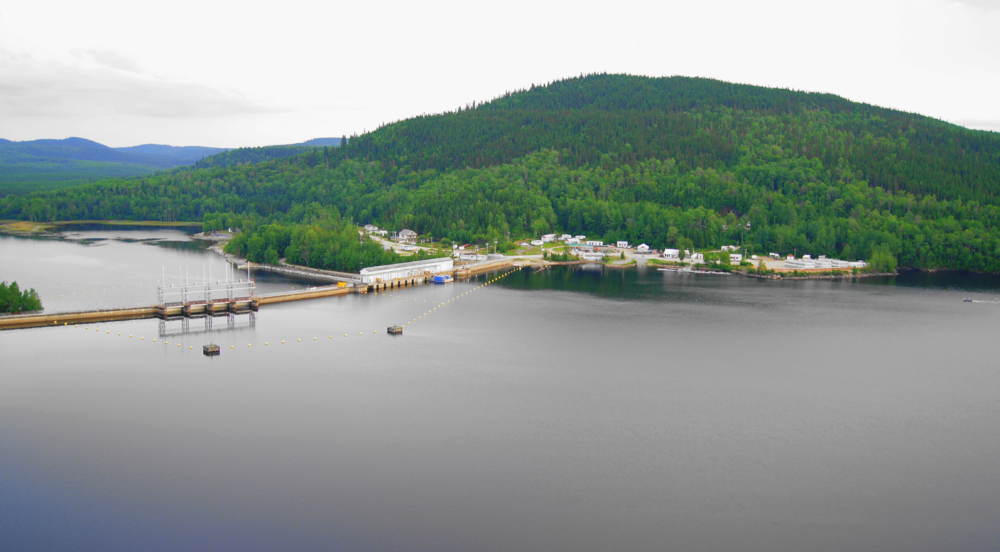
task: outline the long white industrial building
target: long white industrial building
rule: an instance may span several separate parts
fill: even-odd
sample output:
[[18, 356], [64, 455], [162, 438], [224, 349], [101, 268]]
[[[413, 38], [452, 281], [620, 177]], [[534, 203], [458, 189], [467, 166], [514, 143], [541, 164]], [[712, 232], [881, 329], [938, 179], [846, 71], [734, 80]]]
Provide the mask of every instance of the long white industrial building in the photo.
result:
[[362, 281], [367, 284], [391, 281], [397, 279], [415, 277], [421, 277], [428, 273], [434, 274], [452, 271], [454, 267], [454, 260], [450, 257], [431, 259], [364, 268], [360, 272]]

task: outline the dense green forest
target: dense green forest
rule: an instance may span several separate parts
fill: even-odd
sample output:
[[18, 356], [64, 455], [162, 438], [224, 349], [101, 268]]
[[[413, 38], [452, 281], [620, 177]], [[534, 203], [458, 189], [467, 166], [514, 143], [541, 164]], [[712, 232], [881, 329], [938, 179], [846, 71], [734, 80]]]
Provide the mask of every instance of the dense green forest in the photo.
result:
[[[256, 262], [275, 264], [282, 258], [291, 263], [321, 268], [356, 272], [365, 267], [409, 261], [433, 256], [420, 251], [414, 256], [401, 256], [360, 235], [355, 225], [341, 219], [335, 210], [324, 209], [317, 204], [307, 205], [301, 216], [295, 217], [296, 223], [271, 222], [260, 224], [251, 224], [247, 230], [235, 236], [226, 246], [226, 251]], [[231, 225], [247, 227], [247, 221], [229, 217], [209, 217], [206, 227], [220, 228]]]
[[14, 313], [42, 310], [42, 305], [35, 289], [21, 290], [16, 282], [6, 283], [8, 282], [0, 282], [0, 314]]
[[[655, 246], [712, 247], [735, 242], [757, 252], [826, 254], [851, 259], [890, 256], [906, 267], [1000, 271], [1000, 134], [970, 130], [930, 118], [847, 101], [835, 96], [763, 88], [702, 79], [591, 75], [533, 88], [445, 114], [406, 120], [348, 140], [342, 147], [311, 150], [290, 158], [253, 164], [186, 170], [134, 180], [118, 180], [61, 191], [9, 198], [0, 201], [0, 217], [37, 220], [118, 218], [204, 221], [206, 228], [237, 227], [247, 230], [241, 248], [274, 224], [286, 229], [288, 237], [273, 241], [289, 249], [295, 231], [304, 237], [298, 243], [320, 244], [338, 229], [307, 231], [321, 217], [393, 228], [409, 227], [435, 238], [457, 241], [508, 241], [542, 233], [561, 231]], [[303, 263], [344, 268], [333, 249], [313, 256], [314, 246]]]

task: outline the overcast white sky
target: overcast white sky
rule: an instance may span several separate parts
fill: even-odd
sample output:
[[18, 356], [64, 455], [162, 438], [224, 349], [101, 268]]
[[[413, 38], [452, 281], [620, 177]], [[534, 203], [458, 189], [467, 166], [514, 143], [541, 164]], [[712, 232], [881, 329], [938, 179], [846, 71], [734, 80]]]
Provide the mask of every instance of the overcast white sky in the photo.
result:
[[976, 128], [1000, 129], [1000, 0], [752, 0], [549, 2], [542, 0], [346, 2], [176, 0], [172, 2], [5, 0], [0, 4], [0, 137], [17, 140], [82, 136], [115, 146], [155, 143], [182, 145], [245, 146], [295, 142], [314, 137], [359, 133], [401, 118], [446, 110], [539, 83], [590, 72], [619, 72], [656, 76], [684, 75], [839, 94], [850, 99], [917, 112]]

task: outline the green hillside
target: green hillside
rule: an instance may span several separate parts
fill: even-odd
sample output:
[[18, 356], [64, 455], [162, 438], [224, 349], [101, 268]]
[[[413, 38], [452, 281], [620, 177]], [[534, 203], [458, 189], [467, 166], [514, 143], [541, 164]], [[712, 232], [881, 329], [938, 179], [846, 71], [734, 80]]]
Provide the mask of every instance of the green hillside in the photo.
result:
[[195, 168], [225, 167], [237, 165], [259, 163], [271, 160], [282, 159], [299, 155], [318, 147], [337, 147], [342, 143], [342, 138], [317, 138], [296, 144], [236, 148], [204, 158], [195, 163]]
[[[903, 266], [1000, 272], [1000, 134], [971, 130], [922, 116], [856, 103], [834, 96], [733, 84], [704, 79], [590, 75], [508, 94], [491, 102], [445, 114], [408, 119], [353, 138], [340, 148], [315, 149], [293, 157], [254, 164], [187, 170], [132, 180], [117, 180], [64, 191], [9, 198], [0, 202], [0, 217], [37, 219], [204, 219], [207, 227], [238, 226], [247, 230], [235, 246], [244, 249], [254, 236], [257, 249], [285, 252], [287, 241], [268, 245], [261, 227], [301, 230], [330, 219], [369, 222], [392, 228], [406, 227], [453, 241], [508, 240], [545, 232], [561, 231], [663, 246], [710, 247], [739, 242], [758, 252], [798, 252], [866, 259], [875, 248], [891, 250]], [[310, 256], [323, 240], [302, 238], [292, 252], [297, 260], [323, 266], [337, 266], [336, 255]]]

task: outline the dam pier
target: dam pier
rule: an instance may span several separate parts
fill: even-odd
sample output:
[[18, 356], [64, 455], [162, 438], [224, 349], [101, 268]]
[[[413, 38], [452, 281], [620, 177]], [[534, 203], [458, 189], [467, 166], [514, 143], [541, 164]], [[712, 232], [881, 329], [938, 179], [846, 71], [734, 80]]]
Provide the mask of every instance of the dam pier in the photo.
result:
[[515, 259], [502, 259], [458, 267], [453, 266], [449, 257], [448, 266], [445, 270], [429, 270], [446, 267], [440, 258], [375, 268], [367, 273], [365, 268], [352, 283], [341, 281], [336, 284], [258, 295], [253, 279], [216, 282], [157, 286], [158, 303], [153, 305], [53, 313], [35, 313], [0, 316], [0, 330], [146, 319], [171, 320], [248, 314], [253, 315], [263, 306], [289, 302], [345, 295], [355, 293], [362, 294], [427, 284], [435, 275], [447, 275], [459, 280], [520, 265]]

